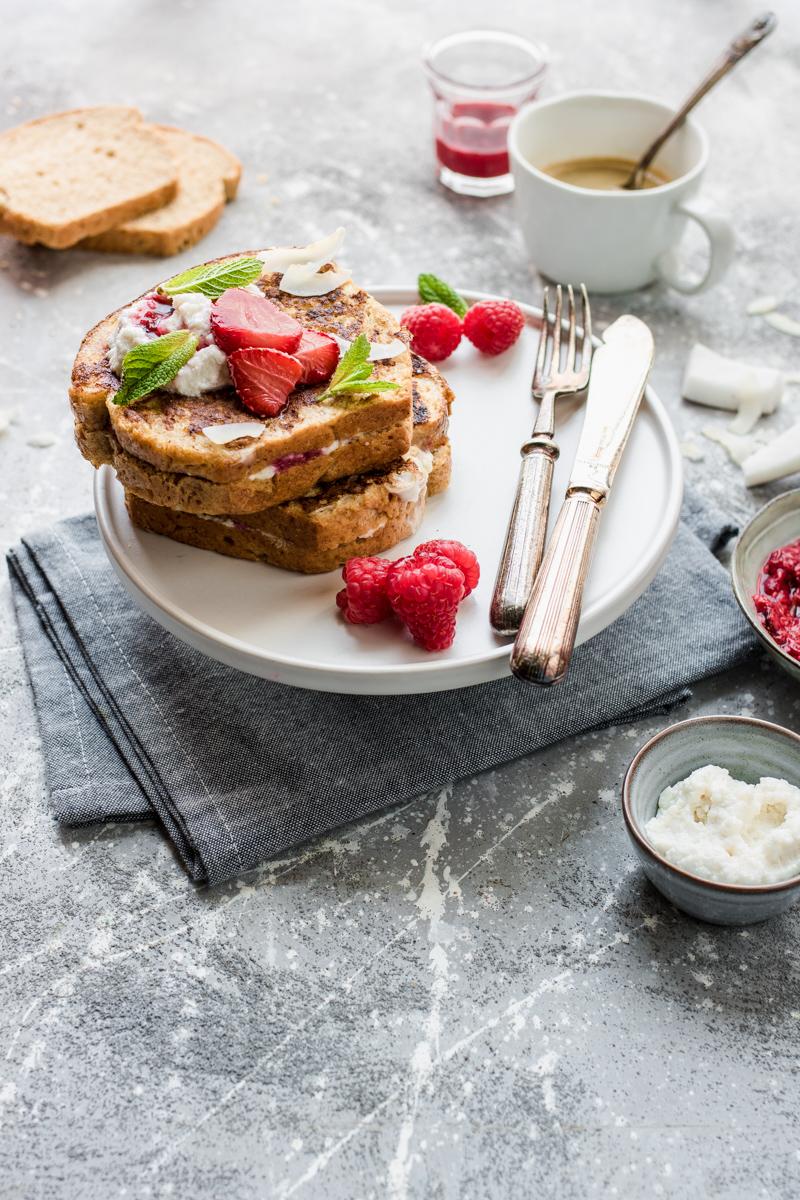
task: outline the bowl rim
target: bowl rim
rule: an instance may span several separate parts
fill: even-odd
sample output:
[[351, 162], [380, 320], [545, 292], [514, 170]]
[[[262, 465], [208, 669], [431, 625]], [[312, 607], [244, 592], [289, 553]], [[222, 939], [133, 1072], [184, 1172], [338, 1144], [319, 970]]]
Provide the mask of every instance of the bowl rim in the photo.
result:
[[626, 771], [622, 787], [622, 803], [623, 817], [629, 834], [639, 847], [660, 866], [679, 877], [717, 892], [745, 896], [751, 896], [781, 892], [800, 886], [800, 873], [775, 883], [751, 885], [723, 883], [694, 874], [670, 862], [657, 852], [640, 831], [631, 809], [630, 793], [634, 776], [641, 762], [660, 741], [679, 730], [703, 724], [735, 724], [759, 727], [777, 733], [795, 743], [800, 754], [800, 735], [785, 727], [757, 718], [724, 714], [711, 714], [676, 722], [659, 731], [644, 744], [633, 757]]
[[[740, 547], [755, 524], [774, 506], [785, 501], [786, 497], [796, 496], [798, 503], [798, 510], [800, 514], [800, 488], [794, 488], [775, 496], [758, 510], [750, 519], [741, 531], [733, 550], [731, 561], [731, 579], [734, 596], [740, 609], [761, 642], [791, 668], [793, 673], [800, 669], [800, 661], [787, 653], [775, 640], [758, 619], [757, 614], [750, 609], [751, 592], [743, 586]], [[776, 545], [773, 549], [781, 548]]]

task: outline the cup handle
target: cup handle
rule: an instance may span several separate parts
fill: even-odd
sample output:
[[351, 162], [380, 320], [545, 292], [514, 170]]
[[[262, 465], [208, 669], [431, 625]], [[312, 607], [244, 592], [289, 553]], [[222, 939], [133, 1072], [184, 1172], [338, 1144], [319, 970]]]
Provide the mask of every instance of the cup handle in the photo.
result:
[[696, 282], [687, 281], [679, 272], [676, 253], [671, 250], [659, 256], [656, 262], [656, 270], [660, 279], [674, 289], [685, 294], [694, 294], [702, 292], [715, 285], [723, 276], [733, 259], [735, 248], [735, 235], [731, 224], [725, 217], [705, 211], [686, 202], [676, 204], [674, 211], [695, 222], [704, 232], [709, 244], [709, 257], [707, 269], [702, 277]]

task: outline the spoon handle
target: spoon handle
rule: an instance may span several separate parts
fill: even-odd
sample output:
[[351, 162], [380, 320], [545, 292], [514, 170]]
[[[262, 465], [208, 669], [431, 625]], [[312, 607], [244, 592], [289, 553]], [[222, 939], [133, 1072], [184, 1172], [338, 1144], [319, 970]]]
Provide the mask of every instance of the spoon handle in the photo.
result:
[[640, 159], [624, 186], [627, 190], [640, 187], [641, 175], [646, 171], [664, 144], [683, 122], [688, 114], [711, 89], [751, 50], [773, 31], [778, 21], [774, 13], [767, 12], [754, 20], [740, 35], [733, 40], [721, 58], [681, 106]]

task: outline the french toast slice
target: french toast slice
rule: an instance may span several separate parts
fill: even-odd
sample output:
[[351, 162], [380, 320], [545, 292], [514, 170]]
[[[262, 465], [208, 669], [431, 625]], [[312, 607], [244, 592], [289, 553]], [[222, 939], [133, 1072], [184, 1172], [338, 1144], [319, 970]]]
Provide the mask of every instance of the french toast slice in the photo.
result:
[[131, 521], [140, 528], [198, 548], [249, 561], [258, 561], [306, 574], [323, 573], [340, 567], [351, 557], [379, 554], [416, 532], [423, 517], [427, 497], [445, 489], [450, 481], [451, 458], [449, 442], [446, 437], [431, 451], [408, 450], [407, 456], [383, 471], [376, 471], [315, 488], [309, 495], [267, 509], [259, 513], [214, 516], [183, 512], [154, 505], [126, 490], [126, 504]]
[[194, 245], [215, 226], [227, 201], [235, 197], [241, 175], [241, 163], [232, 153], [211, 139], [169, 126], [156, 124], [146, 126], [162, 144], [175, 163], [178, 181], [178, 192], [168, 204], [80, 242], [80, 248], [99, 251], [167, 256], [176, 254]]
[[[405, 422], [382, 433], [379, 441], [357, 435], [349, 442], [288, 466], [269, 479], [246, 479], [220, 484], [192, 475], [158, 471], [122, 449], [111, 430], [89, 430], [76, 421], [76, 439], [83, 455], [96, 466], [106, 464], [114, 466], [120, 480], [127, 489], [154, 505], [208, 515], [225, 515], [258, 512], [271, 505], [282, 503], [291, 496], [302, 496], [317, 484], [392, 463], [407, 449]], [[412, 361], [413, 444], [423, 449], [434, 450], [446, 436], [453, 393], [443, 376], [432, 364], [414, 353]]]
[[[70, 392], [79, 448], [96, 466], [106, 440], [92, 435], [102, 432], [114, 435], [113, 460], [126, 486], [152, 502], [199, 512], [251, 511], [305, 492], [318, 480], [335, 478], [387, 463], [410, 446], [412, 428], [411, 353], [405, 349], [394, 358], [373, 363], [373, 377], [398, 384], [394, 390], [365, 395], [358, 405], [318, 404], [323, 387], [299, 389], [278, 416], [257, 418], [244, 407], [231, 386], [197, 396], [182, 396], [168, 390], [156, 391], [139, 404], [123, 408], [112, 403], [119, 381], [109, 364], [109, 345], [122, 309], [96, 325], [84, 338], [73, 368]], [[300, 298], [280, 291], [278, 274], [262, 276], [257, 285], [271, 301], [310, 328], [352, 339], [362, 332], [373, 342], [405, 341], [396, 319], [365, 291], [349, 281], [320, 297]], [[203, 428], [245, 421], [261, 423], [263, 434], [218, 445], [205, 436]]]
[[25, 243], [40, 243], [58, 250], [168, 203], [177, 191], [177, 174], [173, 158], [136, 109], [123, 106], [97, 106], [50, 114], [0, 133], [0, 230]]

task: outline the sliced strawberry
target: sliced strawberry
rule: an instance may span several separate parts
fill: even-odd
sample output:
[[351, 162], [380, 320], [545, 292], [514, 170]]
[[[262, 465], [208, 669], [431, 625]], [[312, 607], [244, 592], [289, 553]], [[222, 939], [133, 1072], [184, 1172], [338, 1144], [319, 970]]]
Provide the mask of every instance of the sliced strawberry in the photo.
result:
[[324, 383], [331, 377], [339, 361], [340, 351], [338, 344], [329, 335], [304, 329], [299, 345], [292, 354], [303, 366], [302, 382], [309, 384]]
[[233, 288], [224, 292], [213, 304], [211, 310], [211, 327], [216, 344], [227, 354], [246, 348], [266, 347], [292, 354], [300, 344], [303, 329], [299, 322], [264, 297], [240, 288]]
[[288, 397], [301, 378], [303, 369], [300, 363], [290, 355], [278, 350], [262, 347], [239, 349], [228, 355], [228, 364], [236, 391], [243, 404], [251, 411], [260, 416], [275, 416], [285, 407]]

